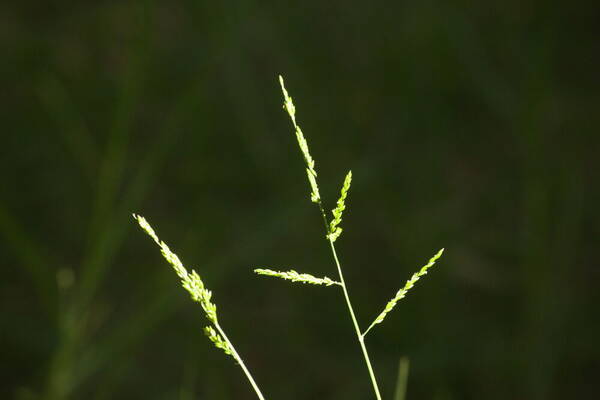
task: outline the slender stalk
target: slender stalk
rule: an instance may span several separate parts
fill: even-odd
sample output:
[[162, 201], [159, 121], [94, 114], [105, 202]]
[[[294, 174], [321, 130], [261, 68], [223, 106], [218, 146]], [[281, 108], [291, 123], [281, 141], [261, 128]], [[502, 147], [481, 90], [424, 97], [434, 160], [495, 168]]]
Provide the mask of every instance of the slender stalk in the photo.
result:
[[242, 359], [235, 349], [232, 343], [228, 338], [223, 330], [217, 322], [215, 322], [214, 325], [217, 330], [222, 337], [227, 343], [231, 351], [232, 355], [239, 364], [257, 395], [260, 400], [265, 400], [258, 386], [253, 378], [251, 374], [245, 365]]
[[406, 397], [407, 383], [409, 368], [409, 361], [408, 357], [401, 357], [399, 363], [398, 375], [396, 388], [394, 398], [394, 400], [405, 400]]
[[332, 252], [338, 271], [339, 277], [346, 302], [355, 330], [369, 373], [373, 387], [377, 400], [381, 400], [381, 396], [374, 372], [367, 349], [364, 342], [364, 338], [362, 334], [352, 306], [348, 292], [343, 275], [341, 267], [336, 251], [333, 240], [329, 239], [329, 241]]
[[371, 323], [371, 324], [365, 331], [361, 336], [363, 337], [367, 335], [367, 334], [376, 324], [377, 323], [376, 320]]

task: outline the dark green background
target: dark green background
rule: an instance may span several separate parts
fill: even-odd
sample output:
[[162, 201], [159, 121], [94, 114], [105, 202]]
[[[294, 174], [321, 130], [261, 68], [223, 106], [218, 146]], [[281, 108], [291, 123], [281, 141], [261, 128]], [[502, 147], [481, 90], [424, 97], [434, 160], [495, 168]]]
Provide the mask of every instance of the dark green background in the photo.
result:
[[276, 76], [283, 73], [317, 164], [322, 194], [328, 208], [333, 207], [346, 171], [355, 173], [338, 247], [360, 323], [365, 327], [410, 275], [442, 246], [447, 250], [440, 262], [367, 338], [385, 400], [392, 398], [399, 356], [411, 357], [408, 399], [589, 399], [598, 396], [600, 369], [599, 277], [598, 248], [599, 233], [600, 9], [597, 2], [337, 1], [193, 1], [11, 1], [0, 4], [1, 89], [0, 226], [0, 399], [251, 399], [255, 397], [238, 367], [202, 337], [202, 310], [190, 301], [155, 246], [135, 225], [130, 213], [143, 213], [188, 266], [196, 268], [213, 291], [222, 323], [269, 399], [373, 399], [370, 384], [339, 288], [309, 287], [252, 275], [252, 267], [289, 268], [336, 277], [317, 209], [311, 204], [302, 159], [285, 112]]

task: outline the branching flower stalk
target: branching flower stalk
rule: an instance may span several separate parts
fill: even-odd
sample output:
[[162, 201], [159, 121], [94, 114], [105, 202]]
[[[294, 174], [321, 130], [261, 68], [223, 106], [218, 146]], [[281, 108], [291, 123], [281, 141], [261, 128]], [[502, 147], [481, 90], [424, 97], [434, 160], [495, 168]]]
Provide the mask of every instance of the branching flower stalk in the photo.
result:
[[381, 395], [366, 346], [352, 305], [334, 243], [340, 235], [342, 231], [339, 225], [341, 223], [342, 213], [345, 208], [345, 199], [350, 188], [352, 175], [350, 170], [348, 173], [341, 191], [341, 195], [336, 207], [333, 211], [334, 219], [329, 223], [320, 197], [318, 185], [316, 180], [317, 174], [315, 170], [315, 163], [310, 154], [307, 142], [300, 127], [296, 121], [294, 104], [285, 87], [283, 77], [279, 77], [281, 87], [284, 97], [284, 107], [288, 113], [294, 126], [297, 139], [307, 165], [307, 173], [311, 190], [311, 201], [317, 204], [322, 215], [325, 225], [326, 233], [337, 268], [340, 282], [349, 313], [367, 366], [372, 384], [377, 400], [381, 400]]
[[199, 275], [193, 270], [189, 273], [176, 254], [171, 251], [166, 243], [160, 240], [154, 230], [144, 217], [134, 214], [133, 216], [141, 227], [156, 243], [160, 248], [163, 256], [176, 272], [180, 279], [183, 287], [190, 295], [193, 301], [200, 303], [204, 311], [207, 318], [212, 325], [208, 325], [204, 329], [205, 334], [214, 345], [222, 350], [228, 355], [232, 356], [242, 369], [247, 378], [254, 390], [257, 396], [261, 400], [265, 400], [259, 388], [251, 374], [245, 365], [241, 357], [219, 324], [217, 316], [217, 307], [211, 300], [212, 292], [205, 288], [204, 284]]
[[352, 177], [351, 171], [346, 175], [336, 207], [332, 212], [333, 219], [329, 222], [323, 206], [317, 182], [317, 174], [315, 168], [315, 162], [310, 154], [307, 142], [296, 120], [296, 112], [294, 104], [285, 87], [283, 79], [280, 75], [279, 79], [284, 98], [284, 107], [291, 119], [299, 146], [306, 164], [307, 175], [311, 191], [310, 200], [317, 205], [323, 218], [326, 234], [337, 269], [339, 278], [339, 283], [327, 278], [319, 279], [307, 274], [299, 274], [293, 270], [286, 272], [280, 272], [267, 269], [255, 269], [256, 273], [299, 282], [330, 286], [336, 284], [342, 288], [346, 303], [353, 325], [369, 374], [375, 396], [378, 400], [382, 398], [370, 358], [365, 343], [365, 336], [375, 325], [381, 323], [385, 317], [406, 294], [437, 260], [442, 255], [443, 249], [430, 259], [428, 263], [417, 272], [411, 278], [386, 306], [369, 327], [366, 331], [362, 332], [354, 311], [350, 298], [334, 243], [338, 239], [342, 232], [340, 225], [345, 208], [345, 202], [351, 185]]
[[[260, 275], [270, 276], [305, 284], [341, 287], [353, 325], [369, 374], [376, 400], [382, 399], [371, 361], [365, 343], [365, 337], [372, 329], [376, 325], [382, 322], [387, 315], [415, 284], [435, 263], [442, 255], [444, 248], [431, 258], [428, 263], [415, 273], [387, 304], [384, 309], [374, 320], [364, 332], [362, 332], [353, 308], [343, 274], [341, 266], [336, 250], [335, 243], [342, 233], [341, 223], [346, 201], [352, 181], [352, 171], [348, 172], [344, 180], [336, 207], [332, 211], [332, 218], [330, 222], [322, 202], [317, 181], [317, 173], [315, 169], [315, 162], [310, 154], [307, 142], [301, 129], [296, 121], [296, 111], [292, 99], [285, 88], [283, 79], [280, 75], [279, 79], [284, 98], [284, 108], [290, 116], [301, 152], [305, 161], [307, 177], [311, 191], [310, 196], [311, 201], [317, 205], [322, 216], [326, 233], [325, 237], [329, 243], [338, 274], [339, 280], [334, 280], [328, 277], [319, 278], [306, 273], [299, 273], [294, 270], [280, 271], [264, 268], [255, 268], [255, 272]], [[226, 354], [234, 358], [243, 371], [254, 390], [259, 400], [264, 400], [262, 393], [237, 351], [219, 324], [217, 314], [217, 307], [212, 301], [212, 292], [205, 288], [203, 281], [195, 271], [188, 272], [176, 254], [171, 251], [165, 242], [160, 240], [153, 229], [144, 217], [133, 214], [140, 227], [157, 243], [163, 256], [176, 272], [180, 279], [183, 287], [190, 295], [193, 301], [200, 303], [210, 324], [204, 328], [204, 332], [212, 343]]]

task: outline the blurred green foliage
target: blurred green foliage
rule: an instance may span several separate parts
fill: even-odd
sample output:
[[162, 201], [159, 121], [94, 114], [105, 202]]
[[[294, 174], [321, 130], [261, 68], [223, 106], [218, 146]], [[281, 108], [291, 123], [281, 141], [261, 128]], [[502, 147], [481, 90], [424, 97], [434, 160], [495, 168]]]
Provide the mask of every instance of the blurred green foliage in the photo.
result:
[[445, 247], [444, 263], [422, 288], [407, 298], [368, 342], [385, 398], [392, 398], [399, 356], [411, 358], [407, 399], [555, 399], [596, 397], [600, 372], [599, 265], [595, 257], [600, 230], [599, 200], [600, 8], [597, 2], [444, 2], [440, 1], [362, 2], [323, 1], [287, 2], [122, 1], [66, 2], [7, 1], [0, 5], [2, 155], [0, 159], [0, 399], [249, 399], [254, 397], [237, 368], [202, 338], [202, 315], [179, 289], [175, 277], [145, 237], [134, 229], [131, 212], [141, 212], [161, 227], [161, 234], [186, 263], [199, 271], [214, 291], [230, 335], [270, 399], [368, 399], [369, 385], [339, 293], [311, 287], [293, 288], [252, 275], [254, 265], [282, 265], [322, 277], [333, 273], [318, 213], [306, 200], [306, 178], [281, 101], [276, 75], [284, 73], [319, 168], [323, 199], [332, 207], [347, 167], [354, 172], [353, 190], [344, 219], [344, 234], [337, 243], [360, 321], [365, 324], [434, 249]]

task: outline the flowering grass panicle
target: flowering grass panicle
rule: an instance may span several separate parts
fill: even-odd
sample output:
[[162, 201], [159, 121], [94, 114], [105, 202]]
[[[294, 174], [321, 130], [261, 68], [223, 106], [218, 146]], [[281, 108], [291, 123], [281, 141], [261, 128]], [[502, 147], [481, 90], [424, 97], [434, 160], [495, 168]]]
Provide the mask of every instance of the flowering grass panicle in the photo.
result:
[[160, 240], [154, 230], [144, 217], [134, 214], [133, 216], [138, 222], [140, 226], [160, 247], [162, 255], [172, 267], [180, 278], [182, 286], [190, 295], [193, 300], [200, 303], [209, 321], [213, 323], [217, 323], [217, 312], [216, 305], [211, 302], [212, 292], [206, 289], [203, 282], [198, 274], [193, 270], [189, 273], [176, 254], [172, 252], [166, 243]]
[[258, 386], [238, 353], [218, 322], [216, 305], [211, 300], [212, 296], [212, 292], [205, 288], [203, 281], [195, 271], [188, 272], [176, 254], [171, 251], [166, 243], [160, 240], [154, 230], [145, 218], [139, 215], [133, 214], [134, 218], [142, 229], [159, 245], [163, 256], [176, 272], [180, 279], [183, 287], [190, 295], [193, 300], [201, 304], [207, 318], [212, 324], [205, 327], [204, 331], [208, 338], [217, 348], [221, 349], [228, 355], [234, 358], [242, 369], [259, 399], [265, 400]]
[[[336, 250], [335, 243], [342, 233], [341, 222], [352, 180], [352, 171], [348, 172], [344, 180], [336, 206], [332, 211], [332, 218], [330, 222], [324, 209], [317, 182], [317, 174], [315, 168], [315, 162], [310, 153], [307, 141], [296, 119], [296, 108], [284, 85], [284, 79], [279, 75], [279, 79], [284, 99], [284, 107], [292, 122], [297, 140], [306, 165], [307, 176], [311, 190], [310, 200], [318, 206], [325, 225], [326, 235], [337, 270], [339, 280], [334, 280], [328, 277], [318, 278], [312, 275], [291, 270], [285, 272], [262, 268], [258, 268], [253, 271], [260, 275], [269, 276], [307, 284], [330, 286], [336, 285], [341, 287], [349, 314], [354, 328], [371, 381], [376, 400], [382, 399], [365, 341], [365, 336], [375, 325], [381, 323], [387, 315], [415, 284], [441, 256], [444, 249], [440, 250], [428, 263], [415, 273], [387, 304], [383, 311], [378, 315], [366, 331], [362, 334], [350, 297]], [[204, 327], [205, 334], [214, 345], [235, 359], [247, 377], [259, 400], [264, 400], [262, 393], [233, 345], [219, 324], [216, 305], [212, 301], [212, 292], [205, 287], [201, 277], [193, 270], [189, 273], [177, 255], [173, 253], [165, 243], [161, 241], [145, 218], [134, 214], [135, 218], [140, 226], [159, 246], [162, 254], [180, 278], [182, 285], [194, 301], [200, 303], [211, 325]], [[396, 388], [396, 400], [403, 399], [408, 371], [408, 360], [401, 362], [400, 375], [404, 377], [398, 381], [402, 384]]]
[[338, 239], [342, 232], [341, 224], [343, 212], [346, 207], [345, 203], [352, 181], [352, 172], [347, 172], [336, 207], [332, 212], [333, 216], [331, 222], [329, 222], [322, 203], [316, 179], [317, 175], [314, 167], [315, 163], [310, 153], [306, 139], [296, 120], [296, 108], [284, 84], [284, 79], [280, 75], [279, 79], [284, 99], [284, 107], [289, 115], [293, 125], [299, 145], [305, 161], [308, 178], [311, 189], [311, 201], [318, 205], [325, 224], [326, 234], [338, 272], [339, 282], [335, 282], [328, 278], [319, 279], [307, 274], [299, 274], [295, 271], [282, 272], [256, 268], [255, 272], [262, 275], [273, 276], [294, 281], [316, 284], [336, 284], [341, 286], [346, 303], [363, 356], [371, 381], [376, 400], [381, 400], [381, 395], [365, 342], [365, 336], [374, 325], [382, 322], [388, 312], [392, 310], [400, 299], [402, 299], [420, 277], [426, 274], [428, 270], [442, 254], [443, 248], [419, 272], [415, 273], [406, 284], [386, 306], [384, 310], [364, 333], [361, 332], [360, 326], [355, 314], [334, 243]]

